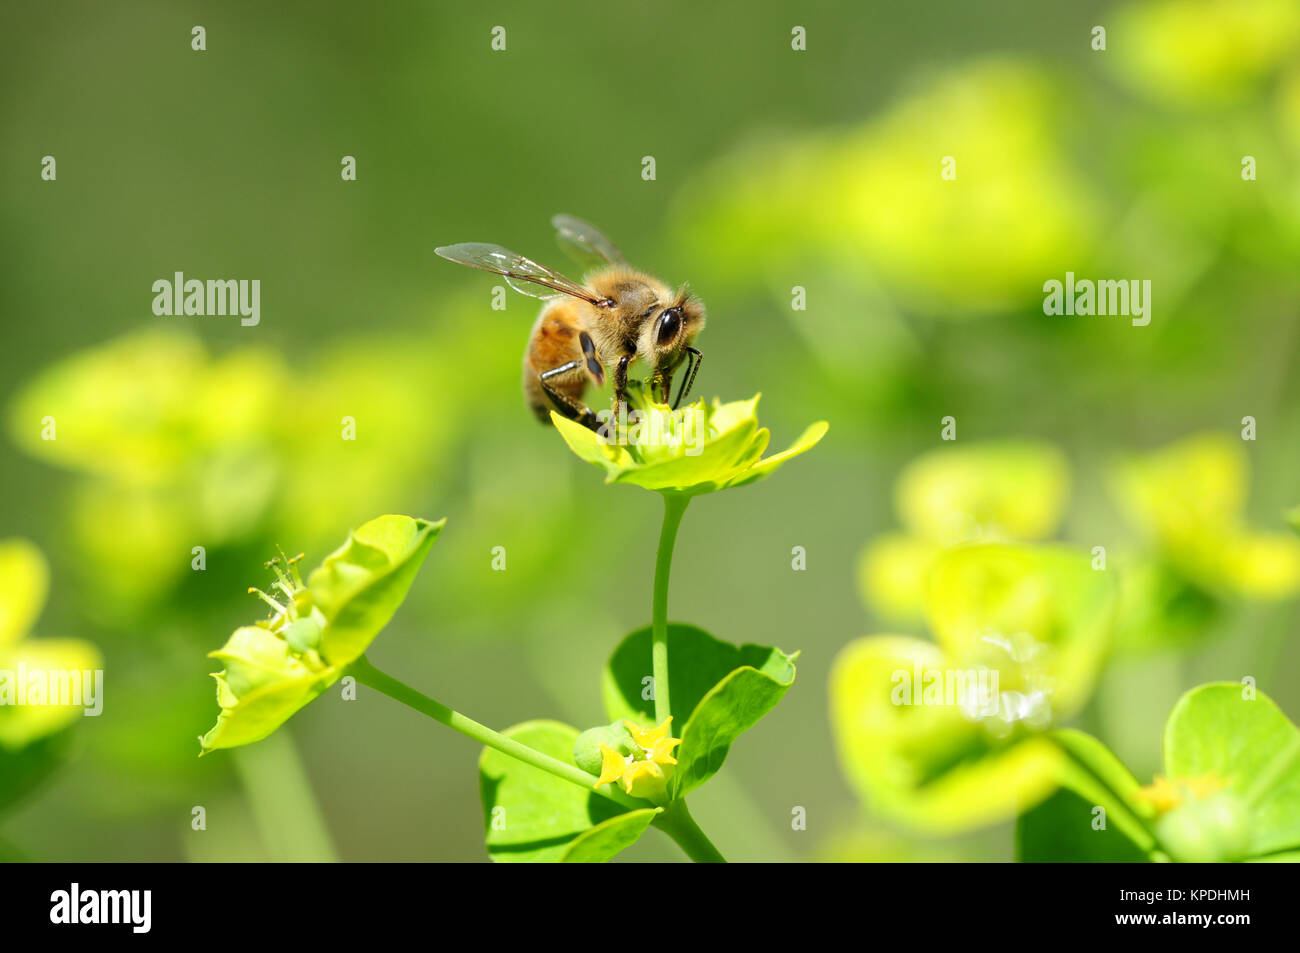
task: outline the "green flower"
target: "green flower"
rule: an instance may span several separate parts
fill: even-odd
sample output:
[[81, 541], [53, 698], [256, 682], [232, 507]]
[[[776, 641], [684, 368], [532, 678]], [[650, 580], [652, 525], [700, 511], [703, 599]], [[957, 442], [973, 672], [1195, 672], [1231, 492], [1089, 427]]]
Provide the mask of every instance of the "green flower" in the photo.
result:
[[272, 618], [238, 628], [223, 647], [208, 656], [225, 661], [225, 669], [215, 675], [220, 712], [215, 726], [200, 739], [203, 752], [251, 743], [265, 738], [295, 713], [340, 678], [347, 666], [360, 658], [403, 601], [416, 572], [446, 520], [434, 522], [393, 515], [375, 518], [358, 529], [303, 582], [296, 566], [299, 557], [267, 564], [276, 571], [275, 596], [252, 589], [272, 607]]
[[[96, 648], [88, 642], [75, 639], [30, 638], [29, 629], [39, 615], [46, 599], [49, 572], [45, 559], [34, 545], [22, 538], [0, 539], [0, 753], [21, 749], [34, 742], [62, 731], [83, 715], [83, 706], [76, 704], [52, 704], [47, 700], [38, 703], [30, 701], [28, 693], [33, 684], [52, 686], [64, 684], [68, 673], [80, 673], [81, 678], [102, 668], [102, 660]], [[19, 678], [26, 679], [19, 702]]]
[[1288, 597], [1300, 590], [1300, 543], [1289, 534], [1254, 530], [1245, 519], [1250, 480], [1250, 460], [1240, 441], [1217, 432], [1191, 435], [1152, 452], [1120, 461], [1112, 470], [1111, 485], [1118, 502], [1159, 559], [1211, 594], [1275, 600]]
[[1128, 652], [1140, 652], [1187, 644], [1208, 634], [1221, 610], [1241, 600], [1280, 600], [1300, 592], [1300, 542], [1291, 533], [1254, 528], [1247, 519], [1251, 461], [1241, 441], [1217, 432], [1192, 435], [1144, 454], [1132, 455], [1115, 462], [1109, 473], [1111, 493], [1139, 537], [1137, 546], [1116, 553], [1122, 571], [1117, 645]]
[[851, 785], [874, 812], [921, 830], [952, 833], [1003, 820], [1048, 796], [1058, 783], [1064, 758], [1049, 736], [1051, 728], [1075, 714], [1088, 699], [1108, 648], [1114, 598], [1110, 576], [1093, 570], [1088, 556], [1055, 546], [991, 543], [959, 546], [942, 552], [927, 576], [926, 612], [935, 641], [885, 633], [853, 641], [836, 656], [830, 679], [831, 718], [842, 768]]
[[579, 457], [605, 469], [608, 483], [629, 483], [661, 492], [692, 496], [747, 484], [765, 478], [784, 462], [816, 445], [829, 427], [824, 420], [810, 425], [789, 449], [761, 460], [771, 433], [757, 424], [756, 407], [760, 395], [746, 401], [707, 404], [701, 400], [675, 411], [662, 404], [653, 403], [641, 384], [630, 384], [627, 420], [611, 421], [601, 434], [552, 412], [552, 420], [567, 444]]
[[[420, 356], [429, 350], [425, 333], [350, 337], [297, 350], [291, 362], [272, 348], [250, 344], [212, 353], [197, 336], [173, 326], [129, 334], [63, 358], [34, 374], [0, 410], [0, 422], [16, 446], [38, 461], [72, 472], [61, 508], [66, 517], [65, 543], [87, 569], [82, 583], [100, 615], [124, 628], [172, 596], [190, 572], [178, 553], [203, 540], [209, 561], [277, 539], [291, 539], [314, 553], [333, 549], [339, 525], [356, 526], [374, 514], [370, 501], [409, 499], [457, 454], [428, 454], [427, 447], [454, 445], [468, 416], [455, 410], [466, 389], [454, 372], [430, 376]], [[468, 364], [487, 365], [478, 355], [498, 352], [506, 335], [452, 318], [471, 307], [458, 299], [448, 305], [439, 343], [466, 355]], [[339, 439], [339, 428], [355, 423], [357, 442]], [[420, 409], [437, 405], [446, 412], [428, 415]], [[284, 411], [286, 394], [292, 394], [293, 412]]]
[[874, 538], [860, 555], [858, 570], [859, 589], [872, 609], [891, 620], [920, 621], [924, 612], [924, 580], [943, 550], [962, 543], [984, 541], [1038, 542], [1053, 536], [1062, 518], [1069, 493], [1069, 471], [1064, 455], [1051, 444], [1022, 441], [1001, 441], [939, 448], [918, 457], [905, 467], [895, 482], [894, 499], [902, 530], [888, 532]]
[[[39, 461], [74, 472], [64, 502], [67, 545], [88, 568], [83, 581], [99, 612], [119, 623], [140, 617], [148, 605], [159, 601], [188, 572], [176, 555], [201, 539], [209, 549], [244, 542], [272, 508], [281, 468], [277, 458], [278, 397], [288, 389], [288, 371], [273, 351], [257, 347], [236, 349], [218, 358], [209, 354], [198, 338], [175, 330], [131, 334], [66, 357], [45, 368], [15, 394], [6, 414], [13, 443]], [[45, 439], [46, 418], [58, 439]]]
[[[1102, 200], [1073, 165], [1054, 118], [1068, 103], [1048, 72], [1006, 57], [992, 57], [935, 75], [854, 128], [738, 150], [718, 163], [680, 194], [678, 221], [691, 221], [676, 237], [683, 247], [710, 255], [711, 281], [754, 282], [755, 274], [776, 274], [797, 261], [826, 275], [825, 282], [876, 298], [886, 313], [893, 308], [940, 317], [981, 317], [1028, 304], [1047, 275], [1058, 274], [1058, 263], [1086, 255], [1104, 217]], [[855, 328], [828, 328], [827, 339], [848, 343], [869, 361], [869, 349], [879, 346], [882, 321], [839, 323], [872, 330], [869, 336], [856, 335]], [[956, 156], [955, 181], [943, 181], [940, 162], [945, 155]], [[815, 312], [799, 312], [797, 327]]]
[[1300, 10], [1291, 0], [1254, 0], [1250, 3], [1238, 3], [1233, 0], [1155, 0], [1118, 10], [1116, 34], [1132, 38], [1131, 54], [1117, 57], [1111, 65], [1130, 84], [1157, 101], [1178, 105], [1216, 105], [1237, 102], [1257, 92], [1260, 85], [1280, 67], [1292, 62], [1300, 43]]

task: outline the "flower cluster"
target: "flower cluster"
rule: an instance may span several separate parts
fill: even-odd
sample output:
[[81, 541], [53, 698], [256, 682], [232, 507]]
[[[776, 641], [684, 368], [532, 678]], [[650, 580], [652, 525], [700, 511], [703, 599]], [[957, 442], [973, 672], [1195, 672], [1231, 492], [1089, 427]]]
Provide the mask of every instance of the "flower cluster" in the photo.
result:
[[628, 743], [615, 747], [603, 742], [599, 744], [601, 759], [600, 775], [593, 787], [616, 782], [630, 795], [657, 801], [662, 800], [666, 792], [667, 783], [677, 762], [673, 754], [674, 749], [681, 744], [681, 739], [667, 736], [672, 720], [671, 716], [654, 728], [644, 728], [629, 720], [622, 721], [628, 733]]
[[817, 445], [829, 428], [824, 420], [810, 425], [788, 449], [763, 459], [771, 431], [758, 425], [756, 411], [759, 395], [748, 400], [723, 403], [699, 401], [678, 410], [651, 401], [648, 390], [639, 385], [630, 387], [629, 398], [636, 415], [636, 432], [610, 426], [601, 434], [552, 412], [552, 420], [569, 447], [577, 456], [606, 470], [608, 483], [627, 483], [664, 493], [697, 495], [756, 482], [770, 475], [785, 461]]
[[226, 663], [222, 672], [214, 673], [220, 710], [215, 726], [199, 739], [203, 752], [256, 742], [272, 733], [293, 714], [338, 680], [348, 665], [360, 658], [403, 600], [415, 574], [444, 523], [399, 516], [382, 516], [361, 526], [303, 582], [296, 565], [300, 557], [269, 562], [277, 577], [274, 587], [281, 599], [250, 588], [272, 607], [272, 617], [237, 629], [222, 648], [209, 654]]

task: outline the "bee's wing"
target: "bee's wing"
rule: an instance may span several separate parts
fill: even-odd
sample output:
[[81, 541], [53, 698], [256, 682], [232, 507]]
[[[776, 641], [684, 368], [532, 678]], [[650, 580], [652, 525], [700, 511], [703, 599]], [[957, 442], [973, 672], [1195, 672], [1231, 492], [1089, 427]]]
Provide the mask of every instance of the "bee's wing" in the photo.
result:
[[435, 253], [449, 260], [472, 267], [502, 275], [510, 286], [521, 293], [541, 299], [550, 299], [562, 294], [581, 299], [597, 305], [604, 305], [606, 300], [558, 272], [498, 245], [486, 243], [463, 243], [436, 248]]
[[602, 267], [609, 264], [624, 264], [625, 260], [620, 250], [600, 229], [590, 223], [572, 216], [560, 214], [553, 217], [551, 222], [557, 233], [557, 240], [563, 249], [576, 261], [588, 268]]

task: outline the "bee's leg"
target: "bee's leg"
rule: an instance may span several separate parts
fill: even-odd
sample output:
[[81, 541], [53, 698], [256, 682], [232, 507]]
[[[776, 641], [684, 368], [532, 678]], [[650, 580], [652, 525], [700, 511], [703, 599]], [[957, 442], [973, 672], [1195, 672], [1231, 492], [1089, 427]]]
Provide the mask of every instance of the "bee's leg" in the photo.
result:
[[678, 408], [682, 401], [690, 392], [702, 361], [702, 353], [697, 349], [688, 345], [685, 349], [688, 353], [687, 358], [688, 365], [687, 374], [684, 380], [683, 385], [673, 405], [674, 411]]
[[616, 442], [618, 435], [617, 431], [618, 421], [623, 418], [621, 412], [629, 414], [631, 409], [627, 409], [627, 392], [628, 366], [635, 357], [635, 353], [623, 355], [619, 360], [613, 374], [613, 400], [611, 426]]
[[550, 383], [552, 379], [572, 372], [583, 366], [577, 361], [571, 361], [543, 372], [539, 376], [539, 384], [561, 415], [578, 422], [592, 430], [599, 433], [602, 429], [602, 425], [595, 413], [580, 401], [556, 390]]

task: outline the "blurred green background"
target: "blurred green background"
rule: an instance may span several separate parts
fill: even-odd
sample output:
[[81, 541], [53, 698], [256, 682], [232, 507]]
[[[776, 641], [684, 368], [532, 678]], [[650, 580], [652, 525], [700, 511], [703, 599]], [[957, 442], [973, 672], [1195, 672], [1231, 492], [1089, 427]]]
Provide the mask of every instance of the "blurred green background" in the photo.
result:
[[[512, 293], [504, 313], [489, 308], [493, 279], [435, 258], [437, 244], [494, 241], [572, 272], [550, 235], [549, 216], [566, 211], [599, 223], [637, 266], [692, 287], [710, 308], [697, 393], [732, 400], [763, 391], [760, 415], [781, 447], [815, 418], [832, 424], [824, 444], [755, 488], [703, 498], [686, 516], [675, 562], [669, 615], [727, 638], [802, 650], [798, 680], [781, 706], [735, 746], [721, 775], [691, 799], [694, 815], [729, 859], [1006, 859], [1007, 825], [941, 839], [908, 831], [865, 811], [838, 767], [827, 715], [827, 675], [836, 652], [852, 638], [879, 631], [926, 632], [863, 598], [859, 554], [900, 522], [892, 498], [900, 469], [939, 445], [940, 418], [956, 417], [959, 444], [1027, 437], [1062, 449], [1071, 473], [1055, 539], [1149, 554], [1172, 544], [1128, 513], [1111, 476], [1116, 462], [1207, 431], [1228, 439], [1250, 493], [1230, 519], [1275, 534], [1300, 496], [1296, 356], [1300, 319], [1300, 10], [1294, 2], [818, 4], [795, 15], [782, 4], [453, 4], [55, 3], [7, 3], [0, 15], [0, 239], [2, 252], [0, 535], [31, 539], [51, 563], [51, 592], [33, 634], [88, 639], [105, 655], [105, 713], [67, 732], [58, 769], [0, 815], [0, 853], [43, 860], [247, 859], [316, 856], [326, 838], [343, 859], [484, 859], [474, 745], [367, 691], [346, 703], [332, 690], [259, 747], [197, 759], [197, 738], [216, 718], [208, 652], [262, 612], [244, 589], [269, 581], [262, 564], [280, 545], [314, 565], [357, 524], [386, 511], [450, 520], [405, 605], [369, 654], [379, 666], [495, 728], [535, 717], [600, 723], [599, 669], [620, 637], [647, 622], [660, 503], [639, 490], [607, 486], [523, 409], [518, 365], [537, 304]], [[1300, 704], [1290, 543], [1276, 540], [1276, 585], [1198, 586], [1215, 606], [1175, 632], [1125, 645], [1124, 633], [1078, 724], [1101, 735], [1145, 781], [1159, 766], [1159, 728], [1176, 697], [1198, 682], [1253, 675], [1294, 719]], [[180, 270], [189, 277], [261, 279], [261, 320], [153, 316], [151, 283]], [[1153, 321], [1043, 315], [1043, 282], [1065, 275], [1153, 280]], [[623, 856], [676, 859], [676, 847], [655, 833]], [[342, 156], [357, 157], [357, 182], [339, 180]], [[356, 442], [339, 439], [342, 416], [357, 418]], [[489, 49], [493, 26], [507, 27], [507, 51]], [[192, 26], [206, 27], [207, 51], [190, 50]], [[791, 571], [791, 547], [806, 547], [807, 571]], [[56, 416], [58, 440], [41, 441], [43, 416]], [[791, 50], [792, 26], [807, 28], [807, 51]], [[506, 547], [508, 570], [491, 571], [492, 547]], [[940, 180], [943, 156], [956, 157], [957, 181]], [[1258, 440], [1238, 439], [1245, 415], [1257, 420]], [[190, 829], [193, 806], [207, 808], [207, 831]], [[196, 545], [207, 547], [207, 571], [189, 569]], [[1256, 157], [1258, 180], [1242, 180], [1242, 156]], [[807, 831], [790, 829], [793, 807], [807, 808]], [[791, 310], [792, 287], [806, 288], [807, 311]], [[44, 155], [56, 157], [57, 181], [40, 178]], [[1105, 52], [1090, 47], [1096, 24], [1108, 28]], [[644, 155], [656, 157], [657, 180], [641, 179]]]

